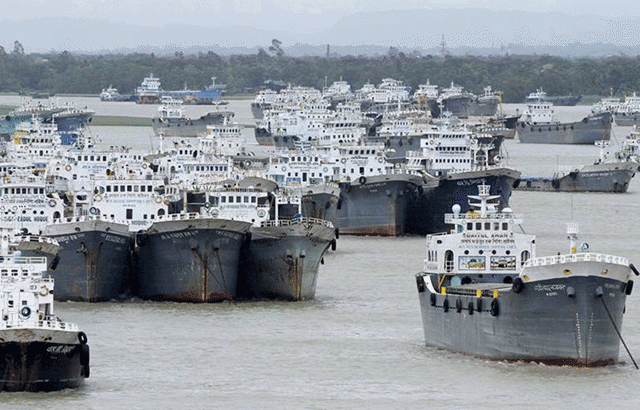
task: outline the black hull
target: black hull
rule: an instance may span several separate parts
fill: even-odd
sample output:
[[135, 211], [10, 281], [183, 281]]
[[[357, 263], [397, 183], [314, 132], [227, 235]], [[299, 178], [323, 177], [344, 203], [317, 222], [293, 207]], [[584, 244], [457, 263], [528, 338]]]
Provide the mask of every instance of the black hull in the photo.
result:
[[520, 172], [504, 168], [498, 168], [490, 170], [452, 174], [442, 177], [437, 187], [433, 188], [425, 188], [420, 196], [414, 202], [409, 212], [406, 229], [408, 233], [423, 235], [446, 231], [451, 228], [444, 223], [444, 213], [451, 213], [453, 204], [460, 204], [462, 213], [467, 212], [469, 208], [467, 199], [469, 195], [475, 195], [478, 191], [478, 185], [486, 184], [491, 186], [490, 191], [492, 195], [500, 195], [500, 208], [508, 206], [508, 202], [514, 185], [520, 176]]
[[55, 269], [49, 269], [49, 273], [55, 280], [55, 299], [62, 301], [71, 300], [75, 301], [98, 302], [121, 298], [130, 290], [131, 256], [133, 239], [126, 225], [122, 225], [98, 221], [85, 221], [49, 225], [45, 229], [45, 235], [56, 240], [61, 245], [58, 253], [59, 261]]
[[236, 295], [241, 248], [245, 243], [250, 226], [248, 222], [201, 218], [184, 220], [157, 222], [147, 232], [136, 235], [137, 250], [136, 255], [136, 295], [144, 299], [202, 303], [217, 302], [233, 299]]
[[341, 183], [341, 205], [337, 213], [337, 227], [341, 234], [352, 235], [399, 236], [406, 234], [406, 228], [409, 208], [415, 199], [416, 193], [422, 182], [419, 177], [404, 175], [383, 175], [363, 178], [353, 183]]
[[241, 272], [239, 276], [238, 292], [240, 297], [247, 298], [263, 298], [294, 301], [314, 299], [320, 263], [325, 253], [335, 238], [335, 231], [333, 227], [321, 224], [309, 224], [304, 218], [301, 222], [280, 226], [252, 227], [251, 232], [251, 243], [244, 257]]
[[[0, 391], [51, 391], [78, 387], [82, 385], [85, 378], [89, 377], [89, 345], [78, 343], [62, 343], [50, 341], [20, 341], [6, 335], [7, 330], [0, 332], [0, 341], [4, 336], [11, 341], [0, 342]], [[13, 332], [24, 332], [29, 330], [17, 329]]]
[[302, 195], [302, 216], [306, 217], [319, 219], [331, 222], [336, 227], [338, 227], [337, 212], [338, 214], [338, 207], [341, 206], [340, 199], [340, 189], [336, 187], [335, 190], [327, 190], [326, 192], [310, 191]]

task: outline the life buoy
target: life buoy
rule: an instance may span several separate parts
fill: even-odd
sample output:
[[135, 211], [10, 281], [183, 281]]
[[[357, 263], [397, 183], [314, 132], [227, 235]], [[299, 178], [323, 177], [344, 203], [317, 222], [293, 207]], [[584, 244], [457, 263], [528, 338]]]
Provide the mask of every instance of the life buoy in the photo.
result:
[[323, 170], [324, 173], [327, 173], [328, 171], [328, 167], [324, 167]]
[[143, 163], [142, 166], [143, 169], [146, 169], [148, 167], [147, 163]]
[[103, 200], [102, 199], [101, 195], [98, 194], [94, 196], [94, 200], [95, 202], [99, 202]]
[[205, 202], [204, 206], [207, 210], [208, 209], [211, 207], [211, 203], [207, 201], [208, 202]]
[[48, 202], [48, 204], [51, 208], [52, 207], [56, 206], [56, 201], [54, 199], [50, 199]]
[[31, 313], [31, 309], [29, 307], [25, 306], [20, 311], [20, 315], [25, 318], [26, 318], [30, 317]]
[[381, 163], [383, 162], [383, 158], [382, 157], [378, 157], [377, 160], [380, 164]]
[[157, 204], [160, 204], [162, 202], [162, 198], [160, 196], [156, 196], [155, 195], [154, 200]]
[[66, 172], [67, 171], [70, 171], [72, 169], [71, 165], [67, 164], [65, 167]]
[[257, 216], [261, 218], [265, 217], [266, 215], [266, 211], [263, 209], [259, 209], [257, 212]]
[[43, 297], [48, 295], [49, 293], [49, 291], [47, 287], [45, 287], [47, 286], [43, 287], [40, 293], [39, 292], [40, 296], [44, 296]]
[[346, 158], [342, 158], [341, 161], [344, 165], [347, 161]]
[[281, 169], [282, 171], [286, 171], [287, 169], [287, 167], [286, 166], [282, 166]]
[[99, 209], [95, 207], [91, 207], [89, 211], [91, 215], [98, 215], [100, 211], [99, 210]]

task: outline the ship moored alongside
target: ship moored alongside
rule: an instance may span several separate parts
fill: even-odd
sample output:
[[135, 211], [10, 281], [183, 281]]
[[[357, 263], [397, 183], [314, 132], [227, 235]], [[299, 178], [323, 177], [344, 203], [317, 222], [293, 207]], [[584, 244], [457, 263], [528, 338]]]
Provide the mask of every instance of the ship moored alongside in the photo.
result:
[[481, 186], [478, 195], [469, 197], [474, 210], [463, 214], [458, 206], [444, 218], [453, 228], [450, 232], [428, 236], [424, 269], [416, 278], [426, 344], [485, 359], [542, 363], [551, 365], [598, 366], [612, 364], [618, 361], [623, 315], [627, 296], [631, 294], [633, 283], [631, 276], [638, 271], [624, 257], [590, 252], [587, 244], [578, 244], [576, 223], [569, 223], [570, 253], [536, 258], [535, 235], [514, 233], [514, 226], [521, 224], [521, 217], [508, 209], [498, 212], [495, 202], [499, 197], [490, 195], [488, 186]]

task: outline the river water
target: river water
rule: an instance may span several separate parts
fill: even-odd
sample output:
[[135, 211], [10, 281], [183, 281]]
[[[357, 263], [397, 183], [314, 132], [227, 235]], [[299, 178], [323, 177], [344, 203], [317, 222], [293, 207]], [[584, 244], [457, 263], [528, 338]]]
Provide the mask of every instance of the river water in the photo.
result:
[[[336, 251], [327, 253], [321, 266], [315, 300], [294, 303], [259, 301], [203, 305], [136, 301], [97, 303], [57, 302], [57, 316], [78, 324], [88, 335], [91, 352], [91, 376], [80, 389], [48, 393], [0, 393], [1, 409], [221, 409], [225, 408], [248, 409], [539, 409], [587, 407], [592, 408], [637, 408], [640, 374], [622, 345], [619, 365], [594, 369], [579, 369], [480, 360], [425, 346], [414, 276], [422, 268], [425, 242], [423, 237], [378, 238], [341, 236]], [[524, 215], [523, 230], [537, 235], [538, 256], [568, 251], [565, 223], [574, 220], [580, 223], [580, 242], [588, 242], [592, 251], [624, 255], [640, 267], [639, 235], [640, 221], [640, 178], [633, 178], [627, 194], [582, 194], [514, 192], [510, 203], [514, 211]], [[585, 165], [600, 154], [597, 147], [529, 145], [510, 140], [505, 143], [508, 164], [527, 175], [551, 175], [558, 165]], [[146, 148], [155, 142], [149, 127], [94, 127], [92, 133], [101, 137], [104, 143]], [[633, 357], [640, 361], [640, 290], [636, 290], [628, 299], [622, 334]], [[104, 115], [152, 115], [155, 107], [123, 103], [101, 103], [95, 98], [73, 98]], [[252, 124], [248, 101], [232, 101], [229, 106], [240, 123]], [[560, 108], [567, 117], [580, 117], [589, 107]], [[615, 127], [614, 137], [621, 140], [630, 129]], [[201, 113], [187, 109], [192, 117]]]

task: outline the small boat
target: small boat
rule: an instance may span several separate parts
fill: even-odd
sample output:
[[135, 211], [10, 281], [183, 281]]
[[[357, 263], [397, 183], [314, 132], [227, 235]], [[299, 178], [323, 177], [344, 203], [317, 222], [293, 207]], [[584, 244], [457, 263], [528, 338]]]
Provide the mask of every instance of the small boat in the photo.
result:
[[582, 100], [582, 96], [578, 95], [579, 96], [566, 95], [568, 96], [557, 96], [553, 97], [547, 96], [547, 93], [540, 88], [535, 91], [531, 93], [524, 99], [524, 103], [532, 103], [547, 102], [551, 103], [556, 106], [575, 106]]
[[507, 208], [498, 213], [496, 201], [500, 197], [490, 195], [488, 185], [479, 186], [479, 195], [468, 196], [472, 211], [461, 214], [459, 206], [454, 206], [451, 213], [445, 215], [445, 222], [453, 226], [450, 232], [427, 236], [426, 258], [423, 271], [416, 275], [417, 286], [426, 344], [485, 359], [589, 367], [613, 364], [618, 361], [623, 316], [627, 296], [632, 293], [632, 273], [639, 274], [625, 257], [591, 252], [587, 243], [578, 244], [578, 227], [576, 223], [568, 223], [569, 253], [537, 258], [535, 235], [515, 233], [514, 228], [522, 223], [522, 218]]
[[80, 386], [90, 373], [89, 362], [89, 347], [87, 343], [87, 336], [76, 324], [65, 322], [58, 318], [54, 311], [54, 279], [42, 275], [47, 269], [47, 256], [22, 256], [20, 251], [11, 251], [5, 235], [2, 244], [2, 257], [0, 261], [0, 308], [2, 312], [0, 321], [0, 391], [49, 391]]
[[130, 98], [126, 96], [119, 93], [118, 89], [111, 86], [111, 85], [107, 88], [102, 90], [100, 94], [100, 100], [103, 101], [126, 101]]

